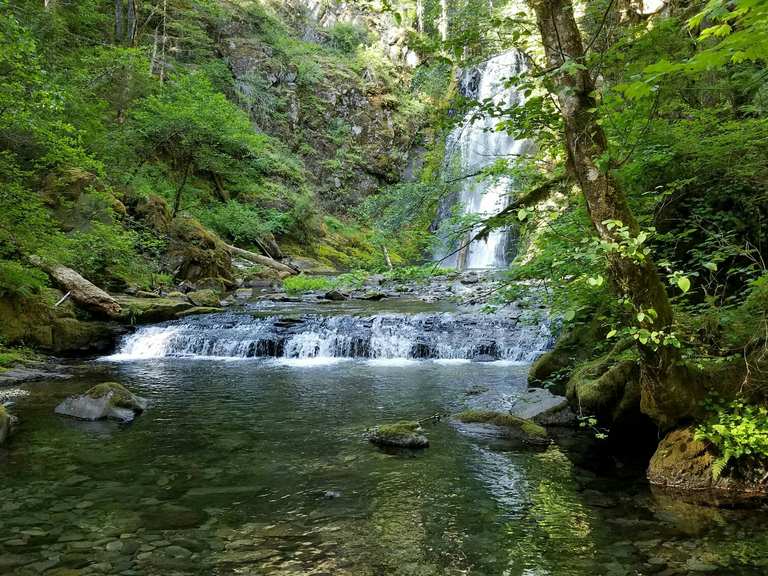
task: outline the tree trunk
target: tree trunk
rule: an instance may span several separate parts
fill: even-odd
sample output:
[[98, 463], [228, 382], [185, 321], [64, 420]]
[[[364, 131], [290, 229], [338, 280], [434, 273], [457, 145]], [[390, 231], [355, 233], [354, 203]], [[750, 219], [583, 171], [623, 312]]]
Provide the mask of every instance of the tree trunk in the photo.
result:
[[183, 178], [175, 194], [174, 198], [174, 202], [172, 212], [172, 218], [175, 218], [181, 206], [182, 194], [190, 173], [192, 164], [192, 161], [188, 161], [184, 173]]
[[121, 311], [121, 307], [117, 301], [107, 293], [90, 282], [75, 271], [67, 267], [57, 264], [51, 264], [36, 256], [30, 256], [29, 261], [49, 274], [60, 287], [69, 293], [73, 301], [83, 308], [108, 317], [118, 317]]
[[137, 0], [127, 0], [126, 30], [126, 43], [130, 46], [134, 46], [135, 44], [137, 29], [137, 15], [138, 13]]
[[448, 39], [449, 21], [449, 13], [448, 0], [440, 0], [440, 15], [438, 23], [438, 28], [440, 36], [441, 41], [445, 43]]
[[416, 10], [417, 30], [420, 34], [424, 32], [424, 0], [416, 0]]
[[[584, 49], [570, 0], [529, 0], [536, 13], [549, 69], [556, 70], [567, 61], [577, 63], [556, 74], [554, 89], [565, 127], [565, 143], [569, 161], [586, 200], [591, 219], [600, 238], [609, 242], [620, 242], [615, 229], [609, 229], [605, 221], [618, 220], [636, 236], [640, 229], [622, 191], [609, 173], [599, 168], [598, 161], [607, 152], [607, 139], [596, 114], [595, 87], [591, 73], [581, 66], [584, 62]], [[690, 393], [682, 383], [679, 350], [669, 346], [663, 346], [656, 350], [640, 344], [642, 374], [641, 409], [664, 426], [689, 411]], [[614, 252], [608, 255], [608, 265], [612, 281], [620, 295], [629, 297], [637, 312], [652, 309], [656, 311], [656, 319], [647, 318], [641, 324], [649, 330], [670, 332], [673, 321], [673, 313], [663, 284], [659, 278], [653, 261], [648, 257], [639, 262]]]
[[115, 44], [120, 44], [124, 42], [125, 35], [124, 9], [122, 0], [115, 0]]
[[232, 254], [254, 263], [269, 267], [285, 275], [294, 275], [298, 273], [296, 269], [283, 263], [277, 261], [267, 256], [260, 255], [231, 245], [226, 245], [226, 246]]

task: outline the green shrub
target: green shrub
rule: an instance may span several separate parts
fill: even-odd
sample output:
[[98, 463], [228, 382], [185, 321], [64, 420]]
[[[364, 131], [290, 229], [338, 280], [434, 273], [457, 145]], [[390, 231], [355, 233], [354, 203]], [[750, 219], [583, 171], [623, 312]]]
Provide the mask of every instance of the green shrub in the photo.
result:
[[292, 294], [300, 294], [305, 292], [327, 290], [333, 288], [333, 283], [330, 278], [322, 276], [309, 276], [303, 275], [291, 276], [283, 280], [283, 286], [287, 293]]
[[252, 205], [242, 204], [236, 201], [230, 201], [223, 204], [217, 204], [209, 208], [197, 211], [196, 215], [203, 224], [212, 229], [221, 236], [241, 245], [257, 245], [262, 239], [270, 234], [283, 232], [289, 219], [289, 215], [272, 208], [263, 209]]
[[396, 268], [384, 274], [386, 278], [399, 282], [424, 281], [432, 277], [448, 275], [456, 271], [450, 268], [441, 268], [432, 263], [428, 263], [420, 266], [409, 266]]
[[707, 406], [712, 414], [708, 421], [698, 426], [695, 432], [695, 439], [711, 442], [718, 450], [719, 456], [715, 461], [712, 468], [713, 477], [717, 479], [729, 463], [743, 457], [755, 457], [768, 458], [768, 407], [751, 404], [741, 399], [737, 399], [728, 404], [715, 401], [710, 401]]
[[351, 23], [340, 22], [329, 28], [327, 32], [327, 45], [346, 54], [351, 54], [355, 52], [359, 46], [369, 44], [371, 40], [371, 35], [367, 29], [359, 25]]
[[39, 270], [23, 266], [20, 262], [12, 261], [0, 260], [0, 296], [23, 298], [27, 298], [38, 293], [47, 283], [47, 278], [46, 274]]

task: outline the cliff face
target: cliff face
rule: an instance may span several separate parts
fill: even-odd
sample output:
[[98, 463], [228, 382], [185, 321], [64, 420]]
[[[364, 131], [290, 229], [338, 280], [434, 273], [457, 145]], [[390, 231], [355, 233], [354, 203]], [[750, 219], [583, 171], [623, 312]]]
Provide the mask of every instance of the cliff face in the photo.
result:
[[251, 12], [235, 13], [219, 31], [218, 48], [235, 79], [234, 100], [248, 113], [259, 128], [283, 140], [303, 161], [320, 206], [326, 211], [338, 214], [376, 191], [380, 186], [397, 181], [420, 123], [420, 108], [408, 89], [410, 83], [408, 62], [415, 63], [415, 55], [404, 47], [404, 39], [389, 15], [365, 14], [342, 2], [333, 4], [295, 0], [281, 5], [271, 18]]

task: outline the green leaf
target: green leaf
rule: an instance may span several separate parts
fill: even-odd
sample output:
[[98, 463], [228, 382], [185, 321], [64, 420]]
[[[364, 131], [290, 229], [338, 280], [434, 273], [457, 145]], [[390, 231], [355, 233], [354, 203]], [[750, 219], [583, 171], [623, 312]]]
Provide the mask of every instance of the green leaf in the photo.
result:
[[567, 321], [571, 321], [575, 318], [576, 312], [574, 309], [570, 309], [564, 313], [564, 319]]
[[607, 339], [613, 338], [617, 334], [617, 330], [616, 329], [612, 329], [607, 333], [606, 338]]
[[683, 293], [687, 293], [690, 290], [691, 284], [690, 280], [687, 277], [683, 276], [677, 279], [677, 286], [680, 288]]
[[518, 211], [517, 216], [519, 221], [523, 221], [527, 218], [528, 214], [527, 210], [523, 208]]

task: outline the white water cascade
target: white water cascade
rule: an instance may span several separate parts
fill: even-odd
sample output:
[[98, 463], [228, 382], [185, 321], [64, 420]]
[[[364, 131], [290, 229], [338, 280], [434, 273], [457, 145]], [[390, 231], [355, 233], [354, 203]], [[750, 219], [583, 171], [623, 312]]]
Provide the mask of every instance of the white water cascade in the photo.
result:
[[[482, 216], [493, 216], [507, 206], [510, 196], [514, 194], [515, 180], [509, 176], [481, 178], [473, 175], [490, 166], [500, 159], [512, 160], [527, 153], [534, 146], [530, 140], [517, 140], [503, 131], [496, 131], [497, 119], [487, 115], [478, 114], [478, 109], [472, 109], [465, 116], [463, 122], [452, 131], [446, 143], [445, 171], [448, 179], [457, 179], [459, 183], [458, 194], [451, 197], [450, 205], [442, 206], [439, 220], [448, 217], [454, 203], [459, 203], [463, 214], [474, 214]], [[524, 103], [524, 95], [513, 87], [509, 88], [504, 85], [506, 80], [525, 71], [527, 66], [524, 54], [517, 50], [510, 50], [464, 72], [461, 79], [461, 91], [463, 95], [479, 102], [490, 101], [504, 107], [512, 107]], [[508, 261], [509, 229], [498, 229], [491, 232], [485, 240], [476, 240], [459, 249], [476, 231], [471, 232], [460, 244], [444, 247], [436, 256], [444, 266], [462, 269], [490, 269], [504, 267]]]
[[239, 359], [248, 358], [275, 358], [289, 360], [364, 358], [373, 361], [394, 360], [485, 361], [530, 362], [550, 347], [552, 338], [548, 319], [544, 316], [527, 318], [482, 314], [478, 315], [454, 313], [384, 314], [366, 317], [309, 315], [287, 318], [275, 316], [256, 318], [246, 314], [221, 313], [186, 319], [155, 326], [143, 327], [124, 339], [117, 353], [104, 359], [116, 361], [133, 361], [170, 357]]

